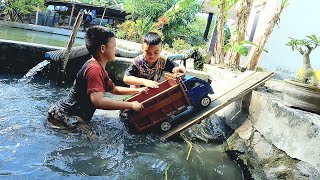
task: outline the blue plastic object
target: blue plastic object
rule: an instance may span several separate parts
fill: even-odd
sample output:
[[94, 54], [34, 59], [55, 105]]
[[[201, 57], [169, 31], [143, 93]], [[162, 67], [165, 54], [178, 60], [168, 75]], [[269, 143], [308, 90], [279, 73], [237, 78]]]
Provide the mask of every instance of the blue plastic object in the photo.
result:
[[187, 89], [188, 94], [189, 98], [190, 101], [193, 106], [200, 106], [201, 104], [202, 99], [208, 96], [208, 94], [212, 94], [214, 93], [212, 88], [210, 84], [207, 82], [199, 78], [192, 76], [187, 76], [187, 75], [183, 78], [183, 82]]

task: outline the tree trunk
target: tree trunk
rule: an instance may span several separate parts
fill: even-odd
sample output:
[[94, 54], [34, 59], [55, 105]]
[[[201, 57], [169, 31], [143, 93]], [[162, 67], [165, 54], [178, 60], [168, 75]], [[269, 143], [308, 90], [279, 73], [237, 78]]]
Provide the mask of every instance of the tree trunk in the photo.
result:
[[313, 69], [310, 62], [310, 56], [309, 56], [311, 52], [311, 50], [306, 52], [303, 55], [303, 64], [304, 70], [301, 81], [304, 83], [308, 83], [308, 81], [311, 85], [318, 86], [319, 84], [319, 82]]
[[224, 43], [224, 33], [225, 15], [225, 0], [220, 0], [218, 7], [220, 11], [220, 12], [217, 19], [217, 40], [215, 45], [214, 52], [215, 62], [223, 64], [224, 56], [224, 49], [223, 51]]
[[272, 32], [274, 27], [278, 22], [280, 18], [280, 15], [283, 10], [286, 6], [285, 4], [281, 4], [277, 11], [274, 15], [270, 22], [269, 21], [269, 25], [266, 30], [260, 41], [253, 54], [250, 61], [248, 62], [247, 67], [248, 70], [256, 70], [257, 65], [261, 54], [264, 47], [268, 39]]
[[[237, 42], [240, 42], [244, 40], [245, 40], [245, 33], [248, 21], [252, 6], [253, 2], [253, 0], [242, 0], [240, 8], [237, 13], [237, 18], [235, 24], [238, 31], [238, 38], [234, 40]], [[236, 52], [231, 52], [229, 63], [236, 68], [239, 67], [240, 61], [240, 54]]]

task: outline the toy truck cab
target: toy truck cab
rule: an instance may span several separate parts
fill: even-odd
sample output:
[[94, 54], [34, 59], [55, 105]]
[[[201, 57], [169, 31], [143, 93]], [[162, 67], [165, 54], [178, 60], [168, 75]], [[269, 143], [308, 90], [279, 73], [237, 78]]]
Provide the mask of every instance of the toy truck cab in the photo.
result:
[[140, 132], [145, 130], [153, 126], [160, 125], [160, 128], [164, 131], [168, 131], [171, 127], [170, 122], [175, 119], [175, 116], [187, 110], [189, 106], [202, 107], [206, 107], [210, 105], [211, 101], [210, 97], [207, 95], [213, 93], [212, 88], [209, 83], [203, 80], [196, 77], [191, 76], [177, 77], [171, 74], [166, 75], [167, 80], [160, 83], [159, 88], [149, 89], [147, 94], [142, 93], [134, 96], [126, 101], [130, 102], [135, 101], [141, 102], [145, 108], [141, 111], [137, 112], [129, 111], [128, 116], [131, 124]]
[[209, 98], [208, 94], [212, 94], [214, 93], [212, 88], [210, 84], [207, 82], [199, 78], [191, 76], [187, 76], [187, 75], [182, 79], [183, 83], [187, 89], [189, 100], [192, 106], [198, 107], [203, 106], [201, 107], [206, 107], [210, 105], [211, 101], [210, 96]]

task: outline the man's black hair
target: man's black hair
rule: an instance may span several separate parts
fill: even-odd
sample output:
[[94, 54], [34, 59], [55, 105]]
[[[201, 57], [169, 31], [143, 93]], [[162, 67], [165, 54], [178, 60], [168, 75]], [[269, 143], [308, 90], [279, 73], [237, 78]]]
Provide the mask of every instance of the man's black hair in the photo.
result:
[[145, 34], [143, 40], [143, 42], [147, 44], [148, 45], [158, 45], [162, 42], [161, 38], [158, 33], [154, 32], [149, 32]]
[[114, 33], [105, 27], [101, 26], [94, 26], [87, 29], [85, 36], [85, 43], [86, 47], [91, 55], [94, 56], [96, 55], [96, 51], [100, 48], [100, 46], [108, 43], [112, 37], [115, 37]]

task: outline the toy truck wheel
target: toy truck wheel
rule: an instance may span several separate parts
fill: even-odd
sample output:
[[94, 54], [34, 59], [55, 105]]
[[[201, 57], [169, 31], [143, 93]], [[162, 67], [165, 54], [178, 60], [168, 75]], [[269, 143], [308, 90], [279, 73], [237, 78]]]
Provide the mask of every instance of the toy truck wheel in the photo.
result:
[[208, 96], [204, 96], [206, 97], [202, 98], [200, 103], [202, 107], [206, 107], [210, 105], [211, 101], [211, 98]]
[[161, 123], [161, 130], [164, 131], [168, 131], [171, 127], [171, 126], [170, 122], [164, 121], [166, 122]]

